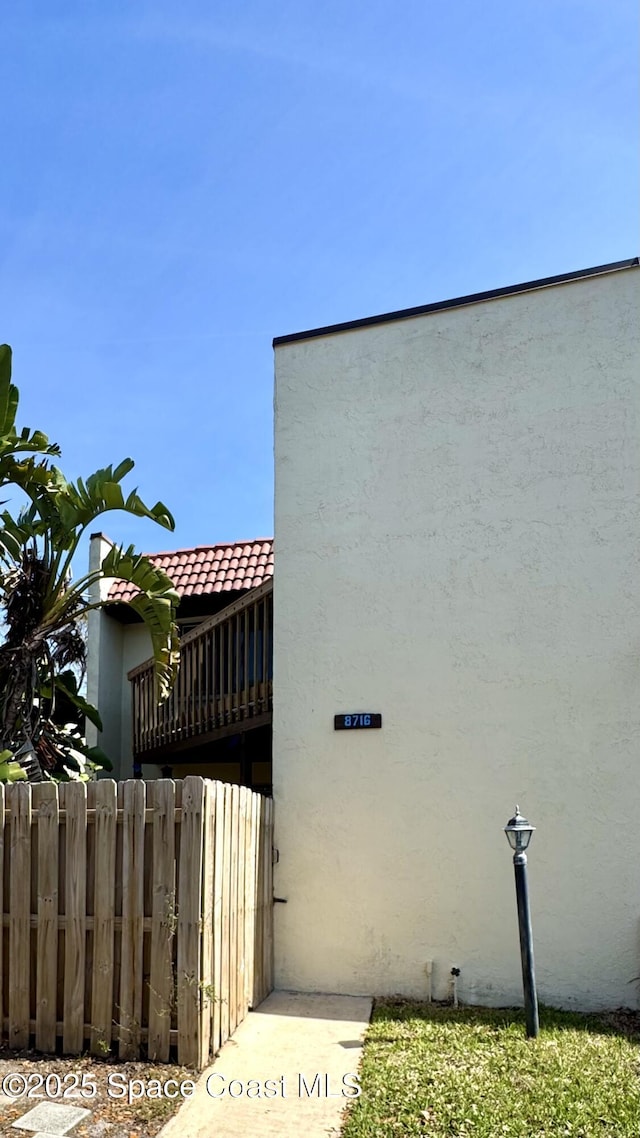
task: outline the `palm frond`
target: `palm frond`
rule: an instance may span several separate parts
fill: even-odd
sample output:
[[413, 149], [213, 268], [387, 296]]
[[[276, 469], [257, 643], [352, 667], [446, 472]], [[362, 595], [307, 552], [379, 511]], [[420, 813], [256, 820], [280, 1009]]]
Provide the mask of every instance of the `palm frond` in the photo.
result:
[[39, 759], [34, 748], [33, 744], [30, 740], [26, 740], [24, 744], [13, 754], [13, 759], [25, 773], [29, 782], [36, 783], [45, 781], [44, 773]]
[[125, 459], [114, 469], [112, 465], [96, 471], [85, 480], [78, 479], [76, 483], [68, 483], [56, 492], [56, 505], [62, 526], [66, 529], [84, 529], [103, 513], [114, 510], [122, 510], [135, 516], [148, 518], [171, 530], [175, 529], [175, 521], [165, 505], [161, 501], [150, 507], [146, 505], [134, 489], [125, 497], [120, 482], [134, 467], [132, 459]]
[[9, 471], [8, 460], [11, 455], [22, 452], [39, 453], [50, 455], [59, 455], [61, 449], [55, 444], [51, 444], [43, 432], [24, 428], [18, 433], [15, 427], [15, 421], [19, 400], [19, 393], [17, 387], [11, 383], [12, 365], [12, 352], [9, 345], [4, 344], [0, 346], [0, 485], [14, 480], [8, 476]]
[[180, 598], [171, 579], [145, 556], [137, 553], [132, 546], [127, 549], [113, 546], [102, 563], [102, 571], [105, 577], [123, 580], [135, 586], [138, 591], [128, 604], [144, 620], [151, 637], [159, 699], [164, 699], [169, 695], [176, 678], [180, 655], [178, 630], [175, 620], [175, 612]]

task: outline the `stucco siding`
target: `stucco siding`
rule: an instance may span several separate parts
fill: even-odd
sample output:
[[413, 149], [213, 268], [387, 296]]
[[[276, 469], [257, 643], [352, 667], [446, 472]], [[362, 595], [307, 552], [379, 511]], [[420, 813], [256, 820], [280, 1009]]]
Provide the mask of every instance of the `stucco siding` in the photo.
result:
[[[132, 711], [131, 686], [127, 676], [128, 671], [152, 656], [151, 637], [143, 624], [124, 624], [110, 614], [107, 608], [92, 610], [88, 616], [87, 699], [99, 709], [104, 729], [101, 733], [87, 722], [87, 739], [90, 745], [99, 745], [111, 760], [113, 767], [110, 777], [125, 779], [132, 776]], [[112, 544], [103, 534], [92, 535], [90, 549], [90, 570], [94, 571], [101, 565]], [[92, 601], [97, 602], [107, 597], [113, 579], [106, 579], [95, 582], [91, 592]]]
[[123, 629], [123, 664], [121, 672], [121, 729], [120, 752], [123, 772], [121, 777], [126, 778], [132, 775], [133, 765], [132, 685], [128, 678], [128, 672], [138, 665], [151, 658], [153, 654], [151, 638], [148, 630], [144, 624], [130, 624]]
[[[566, 1005], [636, 1004], [640, 969], [640, 860], [629, 849], [640, 791], [639, 582], [638, 270], [628, 270], [446, 311], [285, 345], [276, 350], [276, 498], [274, 790], [280, 858], [277, 886], [276, 970], [278, 986], [346, 992], [426, 993], [425, 962], [433, 959], [435, 996], [446, 994], [450, 966], [460, 966], [462, 999], [501, 1003], [519, 1000], [521, 988], [511, 858], [501, 829], [517, 800], [538, 827], [529, 857], [540, 998]], [[382, 731], [333, 732], [334, 712], [382, 711]]]
[[[89, 745], [99, 745], [114, 764], [113, 777], [119, 777], [120, 765], [120, 743], [122, 726], [121, 681], [123, 650], [123, 626], [115, 620], [103, 609], [92, 609], [88, 615], [87, 644], [87, 697], [90, 703], [98, 708], [104, 728], [99, 732], [90, 722], [86, 723], [86, 735]], [[112, 546], [112, 542], [101, 533], [91, 535], [89, 563], [90, 573], [98, 570]], [[107, 597], [110, 580], [98, 579], [90, 589], [91, 602], [96, 604]]]

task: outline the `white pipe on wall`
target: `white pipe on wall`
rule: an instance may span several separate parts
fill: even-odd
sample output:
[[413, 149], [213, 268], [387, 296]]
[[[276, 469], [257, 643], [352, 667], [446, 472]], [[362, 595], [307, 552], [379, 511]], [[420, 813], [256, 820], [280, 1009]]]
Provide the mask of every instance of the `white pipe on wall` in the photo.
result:
[[427, 994], [426, 996], [428, 1004], [432, 1002], [432, 982], [433, 960], [430, 959], [426, 961], [425, 969], [427, 980]]
[[457, 991], [458, 979], [461, 970], [454, 965], [451, 969], [451, 997], [454, 1008], [458, 1008], [458, 993]]

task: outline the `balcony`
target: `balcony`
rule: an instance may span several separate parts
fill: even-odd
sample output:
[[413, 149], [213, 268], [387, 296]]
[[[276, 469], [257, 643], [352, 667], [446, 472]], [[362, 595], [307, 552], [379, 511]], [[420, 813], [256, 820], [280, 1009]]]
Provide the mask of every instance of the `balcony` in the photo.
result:
[[156, 701], [152, 659], [145, 662], [128, 672], [132, 693], [133, 750], [135, 761], [154, 762], [194, 747], [272, 723], [273, 582], [271, 578], [214, 616], [208, 618], [182, 638], [178, 676], [172, 694], [159, 706]]

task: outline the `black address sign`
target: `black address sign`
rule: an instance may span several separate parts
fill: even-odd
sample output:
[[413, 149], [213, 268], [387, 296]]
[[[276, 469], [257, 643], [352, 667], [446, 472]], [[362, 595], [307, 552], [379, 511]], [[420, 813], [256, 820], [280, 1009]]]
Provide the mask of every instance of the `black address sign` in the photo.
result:
[[353, 713], [349, 714], [338, 714], [334, 716], [334, 730], [344, 730], [381, 728], [382, 724], [382, 717], [380, 713]]

